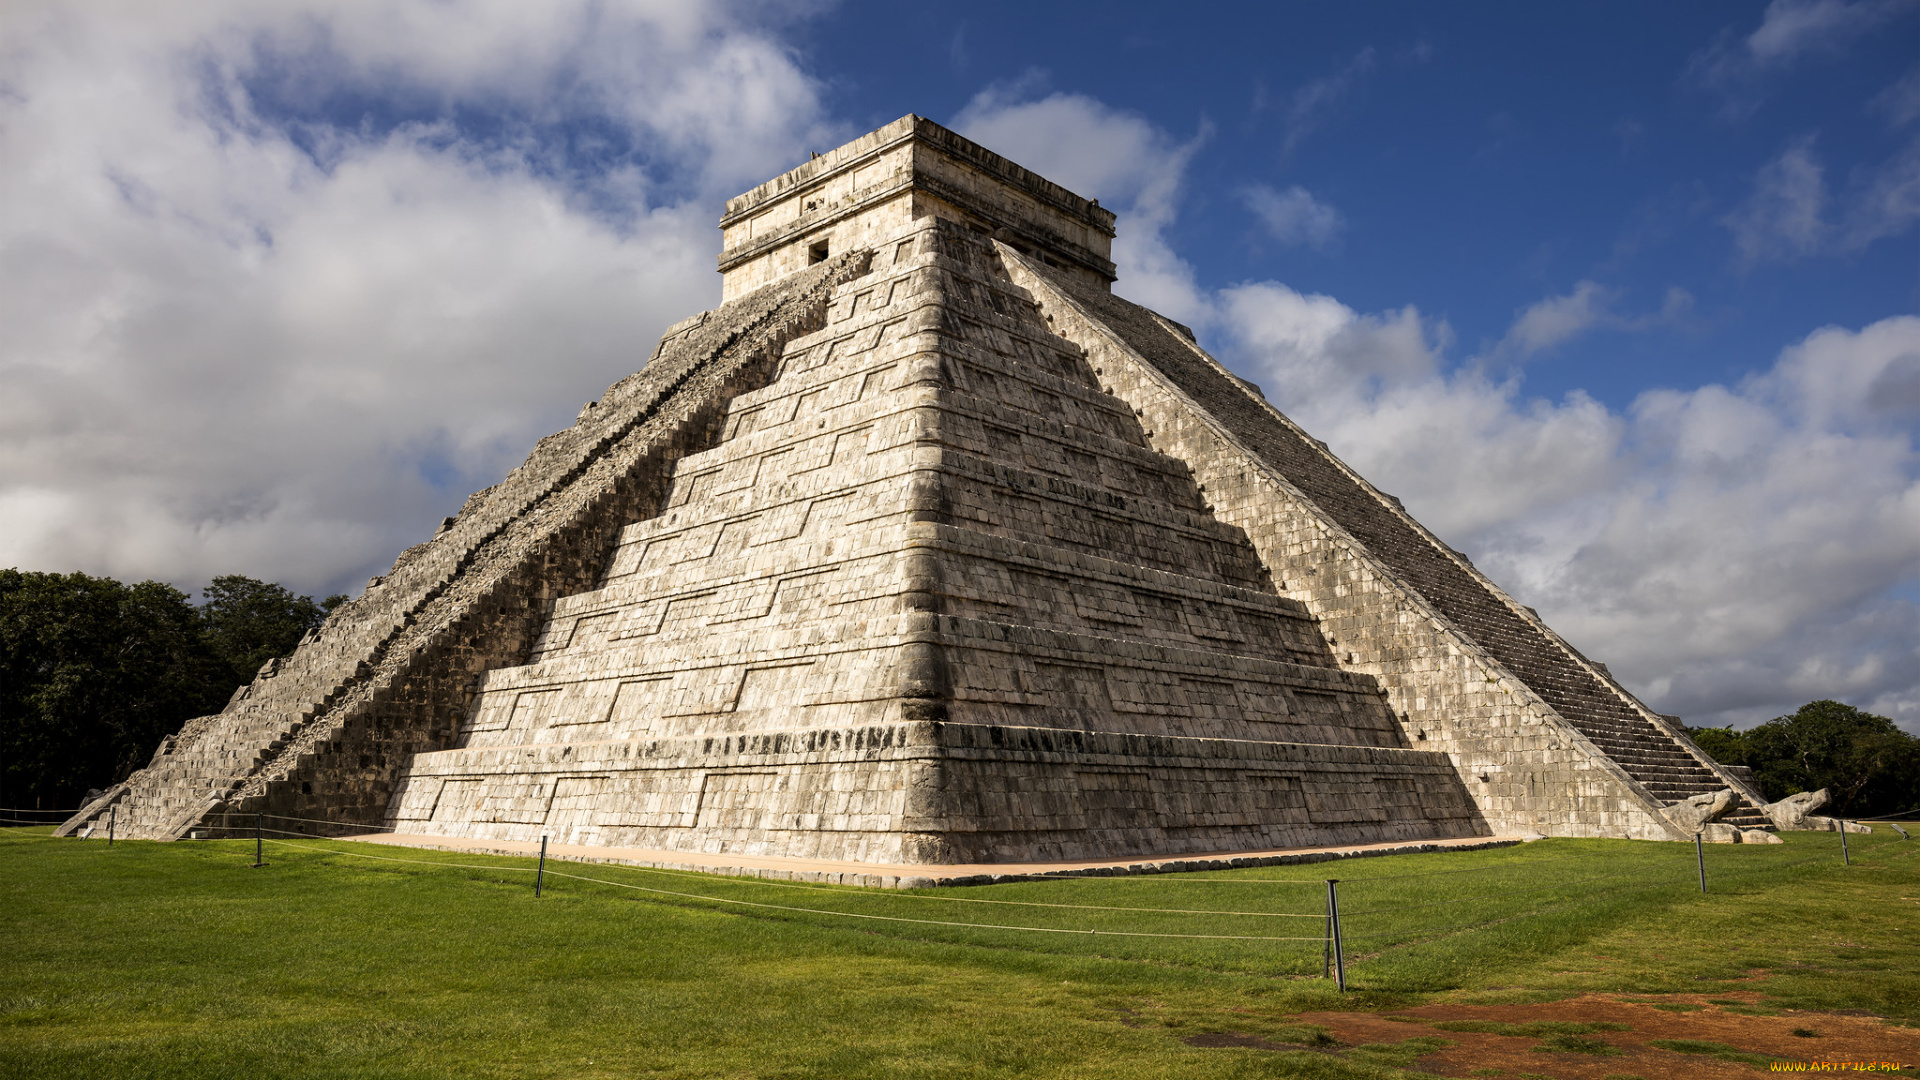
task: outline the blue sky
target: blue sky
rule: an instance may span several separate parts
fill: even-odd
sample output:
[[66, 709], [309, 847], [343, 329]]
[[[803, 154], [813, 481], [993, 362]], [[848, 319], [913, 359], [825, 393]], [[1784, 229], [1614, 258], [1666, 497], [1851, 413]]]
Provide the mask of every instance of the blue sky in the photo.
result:
[[1117, 291], [1195, 326], [1206, 345], [1655, 706], [1699, 722], [1750, 724], [1817, 697], [1842, 697], [1920, 730], [1920, 317], [1920, 4], [1912, 0], [1776, 0], [1770, 4], [792, 5], [480, 0], [176, 0], [168, 5], [16, 3], [0, 14], [0, 455], [0, 565], [161, 578], [192, 589], [216, 573], [243, 572], [318, 593], [357, 587], [646, 356], [663, 327], [718, 300], [716, 220], [724, 198], [908, 111], [939, 120], [1119, 212]]
[[[1615, 314], [1646, 329], [1598, 328], [1526, 362], [1528, 391], [1554, 398], [1578, 388], [1619, 409], [1649, 386], [1731, 381], [1769, 362], [1781, 344], [1823, 324], [1858, 325], [1915, 307], [1920, 285], [1912, 230], [1812, 257], [1746, 259], [1725, 220], [1752, 197], [1757, 171], [1803, 143], [1836, 195], [1910, 150], [1912, 125], [1893, 123], [1890, 96], [1920, 57], [1920, 7], [1905, 5], [1835, 24], [1777, 62], [1743, 62], [1738, 42], [1761, 26], [1762, 4], [1371, 4], [1117, 5], [1098, 14], [1038, 4], [933, 5], [901, 18], [890, 4], [851, 4], [798, 29], [800, 55], [826, 78], [826, 100], [859, 127], [877, 126], [912, 102], [914, 111], [950, 121], [986, 86], [1017, 87], [1022, 95], [1074, 92], [1144, 117], [1179, 140], [1200, 137], [1167, 239], [1207, 286], [1268, 277], [1369, 310], [1412, 304], [1452, 326], [1460, 355], [1497, 342], [1522, 308], [1591, 280], [1607, 291]], [[1342, 225], [1321, 244], [1263, 234], [1240, 193], [1250, 186], [1301, 187], [1337, 212]], [[1692, 299], [1680, 315], [1653, 323], [1676, 287]], [[1908, 84], [1904, 107], [1913, 109], [1920, 87]]]

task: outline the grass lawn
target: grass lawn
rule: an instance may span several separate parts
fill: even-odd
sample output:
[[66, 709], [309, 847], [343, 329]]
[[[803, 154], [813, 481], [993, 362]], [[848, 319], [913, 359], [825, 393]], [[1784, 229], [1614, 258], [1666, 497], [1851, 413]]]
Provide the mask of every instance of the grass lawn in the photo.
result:
[[[1920, 1024], [1920, 848], [1884, 828], [1851, 839], [1853, 866], [1842, 865], [1837, 834], [1787, 834], [1783, 846], [1708, 846], [1709, 894], [1699, 892], [1691, 846], [1621, 841], [1546, 840], [1514, 848], [1186, 875], [1065, 880], [901, 893], [550, 862], [545, 896], [534, 899], [530, 861], [314, 841], [267, 845], [267, 867], [253, 869], [251, 842], [57, 842], [39, 828], [0, 830], [0, 1077], [485, 1077], [1393, 1076], [1449, 1030], [1415, 1025], [1404, 1045], [1335, 1046], [1299, 1012], [1544, 1001], [1600, 991], [1644, 996], [1726, 994], [1729, 1009], [1863, 1011]], [[1341, 996], [1321, 975], [1326, 876], [1338, 877], [1351, 992]], [[1589, 1032], [1553, 1029], [1575, 1060]], [[982, 928], [980, 924], [1107, 933]]]

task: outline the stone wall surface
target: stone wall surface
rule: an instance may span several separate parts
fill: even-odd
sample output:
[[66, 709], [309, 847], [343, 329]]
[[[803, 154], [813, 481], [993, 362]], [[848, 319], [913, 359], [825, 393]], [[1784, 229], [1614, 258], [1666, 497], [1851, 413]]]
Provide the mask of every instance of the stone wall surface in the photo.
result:
[[287, 659], [271, 663], [218, 714], [192, 721], [160, 746], [151, 764], [71, 818], [62, 831], [69, 834], [115, 807], [121, 836], [171, 839], [217, 814], [268, 812], [373, 823], [382, 818], [394, 779], [412, 753], [448, 745], [462, 721], [475, 676], [522, 659], [552, 600], [592, 584], [605, 564], [606, 547], [622, 522], [650, 513], [662, 497], [664, 472], [680, 456], [714, 440], [714, 425], [732, 396], [758, 380], [786, 340], [820, 322], [833, 286], [864, 269], [867, 255], [851, 253], [671, 329], [645, 367], [584, 408], [573, 429], [545, 438], [501, 484], [474, 495], [431, 541], [408, 550], [358, 598], [342, 606]]
[[1132, 412], [1100, 389], [1079, 348], [1052, 333], [978, 232], [929, 214], [879, 245], [869, 273], [837, 287], [824, 328], [789, 341], [771, 382], [730, 401], [717, 446], [678, 459], [660, 513], [623, 528], [598, 587], [558, 601], [526, 664], [488, 672], [476, 713], [454, 749], [416, 756], [386, 823], [414, 834], [898, 862], [1020, 861], [1485, 834], [1486, 829], [1445, 756], [1410, 748], [1372, 678], [1341, 670], [1304, 605], [1278, 594], [1243, 533], [1209, 514], [1185, 464], [1153, 451]]
[[1115, 278], [1110, 249], [1115, 219], [1113, 213], [930, 121], [911, 114], [810, 161], [731, 200], [721, 220], [723, 295], [731, 300], [809, 265], [817, 250], [875, 249], [919, 219], [938, 216], [1031, 246], [1039, 259], [1100, 288]]
[[1284, 594], [1299, 599], [1320, 623], [1343, 666], [1379, 677], [1415, 742], [1449, 752], [1495, 828], [1561, 835], [1675, 836], [1658, 809], [1701, 792], [1733, 787], [1746, 798], [1745, 817], [1757, 818], [1758, 795], [1703, 754], [1667, 720], [1652, 713], [1404, 512], [1266, 402], [1256, 389], [1208, 357], [1182, 327], [1108, 293], [1089, 289], [1003, 246], [1001, 250], [1016, 281], [1030, 289], [1061, 334], [1087, 347], [1100, 379], [1140, 415], [1156, 447], [1192, 466], [1219, 518], [1244, 527]]

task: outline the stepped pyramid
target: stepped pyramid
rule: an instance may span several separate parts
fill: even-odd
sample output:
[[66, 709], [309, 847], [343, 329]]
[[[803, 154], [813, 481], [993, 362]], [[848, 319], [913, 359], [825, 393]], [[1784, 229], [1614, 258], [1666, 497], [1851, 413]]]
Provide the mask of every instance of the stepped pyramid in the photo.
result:
[[1738, 824], [1761, 824], [1758, 796], [1329, 452], [1198, 347], [1187, 328], [1111, 294], [1113, 214], [933, 123], [910, 115], [729, 201], [723, 221], [723, 305], [671, 327], [650, 359], [454, 517], [213, 716], [191, 721], [140, 771], [63, 826], [70, 834], [114, 811], [121, 834], [166, 839], [275, 813], [322, 834], [378, 826], [409, 834], [910, 865], [1095, 859], [1520, 833], [1672, 839], [1691, 837], [1662, 810], [1699, 793], [1734, 788]]

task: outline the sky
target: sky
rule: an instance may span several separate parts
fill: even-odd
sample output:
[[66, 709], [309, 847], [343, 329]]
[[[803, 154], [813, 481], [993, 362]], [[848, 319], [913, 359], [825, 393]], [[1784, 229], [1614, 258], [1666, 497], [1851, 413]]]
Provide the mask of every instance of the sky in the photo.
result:
[[508, 0], [13, 2], [0, 20], [0, 566], [169, 581], [192, 592], [216, 574], [244, 573], [317, 595], [352, 592], [648, 356], [662, 328], [719, 301], [717, 220], [724, 199], [907, 112], [930, 117], [1118, 212], [1116, 291], [1193, 326], [1206, 347], [1661, 712], [1741, 728], [1826, 697], [1920, 724], [1920, 0], [1774, 0], [1770, 3], [736, 4]]

